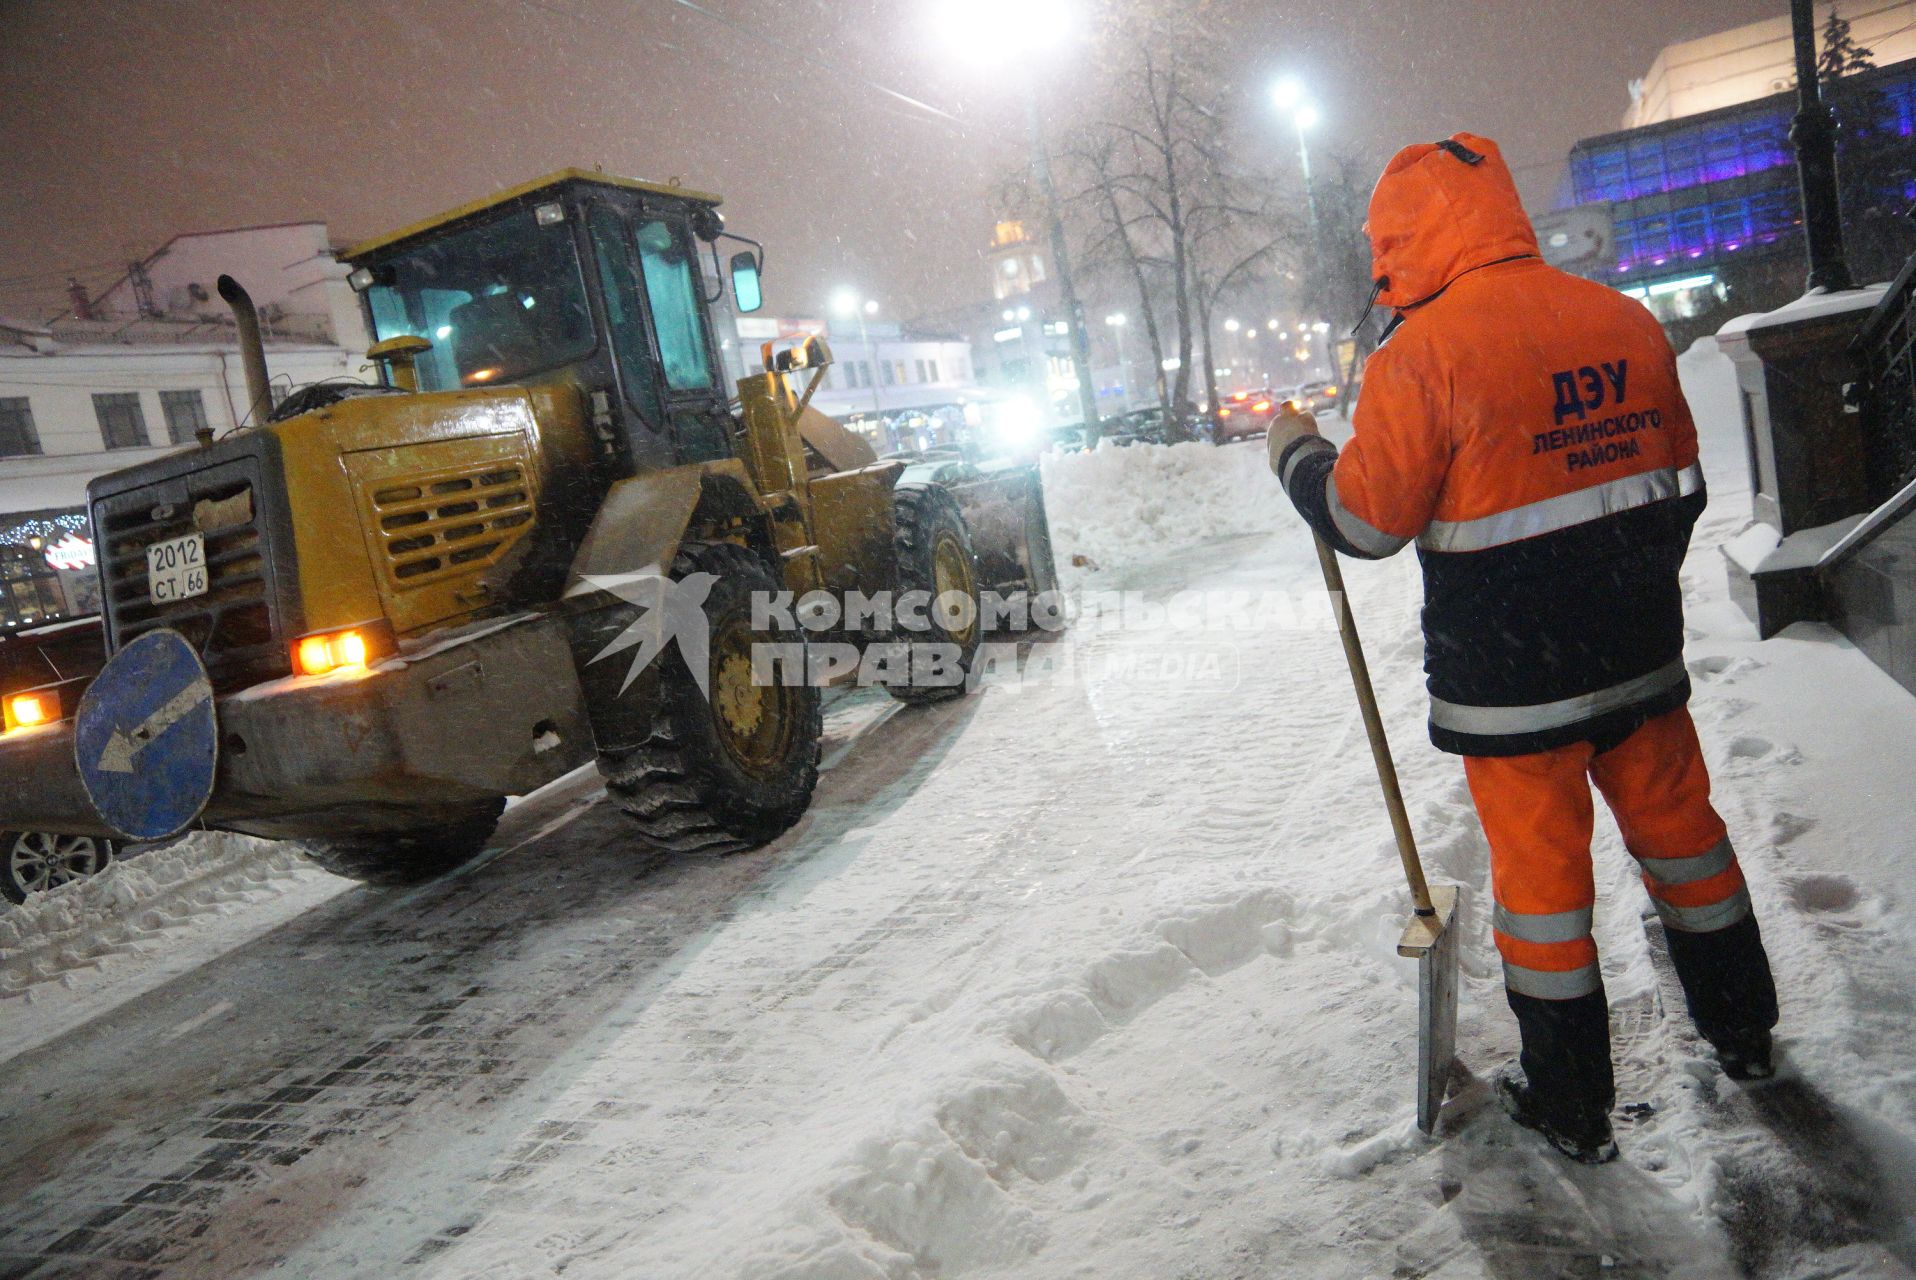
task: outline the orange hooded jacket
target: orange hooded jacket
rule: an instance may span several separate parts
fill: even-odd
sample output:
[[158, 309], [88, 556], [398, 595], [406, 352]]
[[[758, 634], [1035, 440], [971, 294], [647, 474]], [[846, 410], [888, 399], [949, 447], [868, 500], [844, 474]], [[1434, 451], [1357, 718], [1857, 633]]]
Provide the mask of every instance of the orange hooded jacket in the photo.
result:
[[1416, 540], [1425, 569], [1425, 626], [1433, 740], [1444, 749], [1471, 755], [1514, 755], [1616, 734], [1688, 700], [1677, 573], [1704, 496], [1694, 426], [1677, 380], [1674, 355], [1650, 311], [1616, 291], [1547, 266], [1496, 144], [1462, 132], [1446, 142], [1408, 147], [1394, 157], [1372, 195], [1367, 226], [1381, 299], [1398, 312], [1392, 331], [1367, 365], [1351, 441], [1341, 450], [1311, 436], [1294, 443], [1281, 460], [1280, 475], [1302, 514], [1343, 553], [1379, 559]]

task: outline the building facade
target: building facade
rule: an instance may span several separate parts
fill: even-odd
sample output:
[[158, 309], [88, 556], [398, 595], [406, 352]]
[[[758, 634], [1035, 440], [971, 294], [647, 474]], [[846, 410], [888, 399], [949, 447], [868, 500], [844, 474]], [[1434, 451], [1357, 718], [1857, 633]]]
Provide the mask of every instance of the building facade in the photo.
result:
[[[1787, 12], [1771, 19], [1665, 47], [1654, 60], [1647, 76], [1631, 85], [1631, 104], [1620, 124], [1626, 131], [1762, 99], [1794, 89], [1795, 75], [1791, 22]], [[1916, 0], [1845, 0], [1841, 3], [1816, 5], [1819, 28], [1833, 10], [1850, 24], [1852, 37], [1859, 46], [1870, 49], [1877, 67], [1916, 58]]]
[[[1711, 330], [1734, 314], [1771, 309], [1801, 293], [1806, 268], [1800, 195], [1789, 131], [1797, 101], [1793, 90], [1582, 140], [1572, 150], [1559, 209], [1536, 219], [1544, 252], [1556, 264], [1612, 285], [1645, 301], [1678, 337]], [[1839, 162], [1850, 263], [1858, 281], [1888, 280], [1916, 245], [1916, 224], [1901, 215], [1916, 201], [1916, 59], [1844, 77], [1827, 94], [1840, 119]]]
[[959, 420], [966, 405], [979, 399], [970, 344], [959, 336], [918, 332], [890, 322], [747, 316], [737, 318], [739, 376], [758, 368], [761, 345], [769, 340], [783, 345], [815, 335], [827, 339], [835, 357], [812, 401], [814, 407], [864, 436], [881, 453], [942, 443], [938, 423]]
[[304, 223], [180, 236], [95, 298], [75, 297], [73, 310], [44, 325], [0, 321], [0, 632], [93, 611], [93, 551], [84, 511], [87, 485], [94, 477], [197, 444], [201, 431], [220, 436], [249, 422], [249, 407], [231, 313], [217, 297], [215, 281], [224, 272], [247, 286], [259, 307], [276, 398], [312, 381], [365, 376], [366, 331], [341, 266], [332, 259], [323, 224]]

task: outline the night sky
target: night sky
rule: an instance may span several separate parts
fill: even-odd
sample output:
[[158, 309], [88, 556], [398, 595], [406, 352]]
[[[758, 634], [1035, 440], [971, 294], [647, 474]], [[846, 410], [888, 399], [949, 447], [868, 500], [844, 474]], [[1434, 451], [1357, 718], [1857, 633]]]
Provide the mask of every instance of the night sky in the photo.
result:
[[[337, 241], [367, 236], [556, 167], [581, 165], [725, 193], [731, 227], [768, 243], [768, 305], [785, 314], [817, 314], [835, 284], [872, 292], [894, 317], [969, 301], [984, 290], [977, 252], [992, 222], [991, 186], [1023, 148], [1016, 91], [1005, 78], [954, 64], [933, 38], [928, 0], [701, 0], [721, 21], [669, 0], [0, 0], [0, 315], [41, 320], [60, 309], [66, 270], [100, 288], [124, 262], [181, 231], [292, 220], [325, 220]], [[1304, 76], [1325, 112], [1316, 145], [1365, 147], [1380, 165], [1394, 147], [1467, 128], [1499, 139], [1535, 207], [1547, 206], [1567, 149], [1579, 137], [1618, 128], [1630, 78], [1641, 76], [1662, 44], [1785, 12], [1783, 0], [1352, 0], [1348, 3], [1218, 0], [1215, 42], [1232, 76], [1239, 139], [1280, 152], [1292, 146], [1266, 109], [1265, 86], [1282, 70]], [[1043, 75], [1051, 114], [1061, 123], [1095, 97], [1100, 80], [1083, 48], [1059, 52]], [[955, 122], [900, 103], [869, 82], [936, 106]]]

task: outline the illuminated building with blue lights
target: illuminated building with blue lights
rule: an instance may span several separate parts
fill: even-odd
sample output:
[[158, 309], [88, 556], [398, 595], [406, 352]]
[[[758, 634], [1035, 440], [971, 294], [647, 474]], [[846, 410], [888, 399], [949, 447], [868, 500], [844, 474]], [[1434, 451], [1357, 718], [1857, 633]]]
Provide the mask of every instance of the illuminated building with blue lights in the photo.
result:
[[[1792, 90], [1756, 100], [1582, 140], [1571, 151], [1560, 208], [1606, 212], [1610, 234], [1600, 251], [1576, 263], [1573, 269], [1644, 299], [1666, 322], [1768, 309], [1801, 293], [1804, 270], [1800, 196], [1789, 130], [1798, 103]], [[1914, 245], [1916, 225], [1900, 216], [1916, 199], [1916, 59], [1848, 76], [1826, 92], [1840, 118], [1839, 161], [1852, 270], [1858, 281], [1890, 279]]]

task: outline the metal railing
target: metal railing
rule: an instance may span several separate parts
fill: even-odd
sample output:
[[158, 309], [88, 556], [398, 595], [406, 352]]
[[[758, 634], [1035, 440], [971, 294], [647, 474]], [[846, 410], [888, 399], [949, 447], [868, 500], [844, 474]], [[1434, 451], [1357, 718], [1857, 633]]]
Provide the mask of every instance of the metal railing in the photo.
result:
[[1859, 332], [1850, 349], [1862, 373], [1859, 386], [1869, 498], [1872, 508], [1886, 501], [1916, 479], [1916, 256], [1912, 256]]

